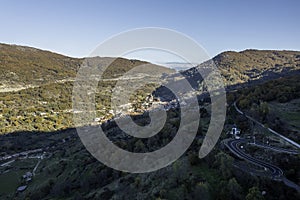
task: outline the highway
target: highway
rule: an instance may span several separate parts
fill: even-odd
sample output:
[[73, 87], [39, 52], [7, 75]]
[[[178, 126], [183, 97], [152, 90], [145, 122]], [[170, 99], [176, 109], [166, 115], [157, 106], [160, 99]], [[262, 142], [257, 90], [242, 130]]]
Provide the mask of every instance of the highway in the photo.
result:
[[273, 180], [274, 179], [279, 179], [281, 180], [283, 175], [283, 171], [278, 167], [274, 165], [270, 164], [255, 158], [245, 153], [241, 148], [242, 144], [247, 144], [248, 142], [248, 140], [244, 139], [232, 139], [234, 140], [229, 140], [225, 141], [225, 144], [228, 149], [234, 154], [240, 158], [250, 162], [258, 166], [260, 166], [267, 170], [268, 170], [271, 172]]

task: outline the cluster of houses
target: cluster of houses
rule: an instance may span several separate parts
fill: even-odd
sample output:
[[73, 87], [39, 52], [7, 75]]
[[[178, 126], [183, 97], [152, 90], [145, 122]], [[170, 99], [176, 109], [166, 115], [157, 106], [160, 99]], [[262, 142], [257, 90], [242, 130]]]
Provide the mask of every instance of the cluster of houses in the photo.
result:
[[[147, 96], [144, 103], [142, 103], [141, 108], [134, 108], [132, 103], [128, 103], [126, 104], [120, 105], [114, 109], [109, 110], [108, 113], [115, 117], [113, 118], [118, 118], [123, 117], [129, 114], [133, 114], [137, 112], [138, 113], [151, 110], [159, 109], [163, 109], [167, 110], [175, 106], [175, 103], [173, 102], [161, 102], [160, 99], [155, 97], [151, 94]], [[94, 119], [94, 123], [101, 122], [99, 123], [107, 121], [107, 117], [105, 116], [101, 116], [103, 117], [98, 117]]]

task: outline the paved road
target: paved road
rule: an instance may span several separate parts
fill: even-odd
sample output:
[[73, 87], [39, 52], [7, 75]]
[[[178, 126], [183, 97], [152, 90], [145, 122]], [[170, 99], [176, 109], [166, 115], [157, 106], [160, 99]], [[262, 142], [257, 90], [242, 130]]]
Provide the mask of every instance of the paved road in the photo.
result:
[[274, 151], [281, 152], [279, 153], [295, 154], [299, 154], [299, 151], [297, 150], [290, 149], [286, 149], [278, 147], [267, 145], [264, 144], [259, 142], [254, 142], [256, 143], [250, 143], [251, 145], [255, 145], [255, 146], [263, 148], [270, 149]]
[[284, 183], [288, 186], [295, 189], [299, 192], [300, 192], [300, 186], [291, 181], [284, 177], [283, 180]]
[[280, 168], [276, 166], [265, 162], [255, 158], [247, 154], [241, 149], [241, 145], [249, 142], [245, 139], [234, 139], [232, 140], [225, 140], [225, 144], [229, 150], [237, 156], [254, 164], [259, 166], [263, 167], [268, 170], [272, 173], [272, 178], [276, 180], [280, 180], [284, 182], [284, 184], [288, 186], [289, 187], [296, 189], [299, 193], [300, 191], [300, 186], [293, 182], [289, 180], [285, 177], [283, 176], [283, 172]]
[[225, 144], [230, 151], [237, 156], [258, 166], [264, 167], [264, 169], [269, 170], [271, 173], [273, 178], [281, 180], [283, 175], [283, 171], [278, 167], [274, 165], [270, 164], [255, 158], [245, 153], [241, 148], [242, 144], [248, 143], [248, 140], [244, 139], [235, 139], [233, 140], [227, 140], [225, 143]]
[[253, 118], [247, 115], [243, 112], [237, 107], [236, 102], [234, 102], [234, 106], [237, 112], [240, 113], [240, 114], [245, 116], [252, 121], [258, 124], [262, 127], [267, 129], [272, 133], [276, 135], [284, 140], [298, 148], [300, 148], [300, 144], [299, 144], [292, 140], [286, 137], [275, 131], [270, 128], [265, 127], [264, 125]]

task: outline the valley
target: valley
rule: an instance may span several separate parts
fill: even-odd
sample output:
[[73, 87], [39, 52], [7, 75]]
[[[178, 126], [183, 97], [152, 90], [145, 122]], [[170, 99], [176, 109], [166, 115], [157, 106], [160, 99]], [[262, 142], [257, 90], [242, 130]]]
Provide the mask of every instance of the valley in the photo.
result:
[[[175, 137], [180, 125], [182, 108], [194, 110], [199, 106], [200, 120], [196, 136], [192, 144], [180, 158], [169, 166], [154, 172], [142, 174], [134, 174], [118, 171], [106, 166], [94, 158], [86, 149], [77, 133], [73, 119], [73, 115], [82, 111], [74, 109], [72, 103], [72, 93], [76, 77], [76, 73], [83, 59], [68, 58], [64, 56], [26, 47], [12, 46], [1, 44], [0, 53], [1, 59], [0, 68], [3, 72], [0, 88], [0, 168], [0, 199], [162, 199], [195, 199], [200, 195], [208, 199], [245, 199], [253, 190], [266, 199], [277, 199], [281, 196], [295, 199], [299, 198], [299, 137], [298, 116], [300, 92], [299, 81], [299, 52], [287, 51], [269, 51], [247, 50], [240, 52], [224, 52], [212, 59], [223, 75], [227, 93], [226, 120], [219, 140], [211, 152], [201, 160], [197, 155], [207, 133], [211, 118], [211, 100], [202, 77], [196, 70], [212, 62], [208, 61], [193, 68], [177, 73], [173, 70], [155, 65], [151, 66], [160, 72], [161, 76], [148, 70], [134, 76], [122, 78], [122, 75], [137, 66], [149, 63], [121, 58], [88, 58], [91, 65], [112, 62], [111, 66], [105, 71], [101, 80], [95, 75], [98, 84], [94, 93], [96, 117], [90, 122], [83, 125], [88, 133], [93, 133], [97, 128], [101, 127], [111, 142], [126, 151], [138, 153], [153, 152], [165, 146]], [[144, 126], [150, 123], [149, 112], [165, 111], [167, 115], [166, 123], [157, 134], [149, 138], [135, 138], [117, 127], [116, 119], [131, 118], [137, 125]], [[195, 91], [184, 94], [184, 102], [180, 105], [171, 92], [158, 84], [158, 79], [163, 82], [181, 85], [183, 79], [187, 79]], [[111, 108], [111, 98], [116, 86], [120, 87], [118, 91], [130, 91], [137, 84], [142, 84], [130, 97], [130, 103], [120, 105], [117, 109]], [[198, 105], [189, 104], [189, 98], [196, 95]], [[239, 129], [239, 134], [229, 134], [234, 128]], [[124, 81], [126, 89], [116, 83]]]

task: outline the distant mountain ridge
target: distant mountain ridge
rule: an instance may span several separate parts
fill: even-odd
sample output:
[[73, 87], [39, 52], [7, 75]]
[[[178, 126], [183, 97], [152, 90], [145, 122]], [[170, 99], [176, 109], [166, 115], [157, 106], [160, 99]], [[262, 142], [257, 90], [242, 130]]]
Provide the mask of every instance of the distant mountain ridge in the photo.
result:
[[167, 63], [163, 63], [162, 65], [176, 70], [177, 71], [181, 71], [186, 70], [193, 67], [199, 65], [195, 63], [179, 62], [165, 62]]
[[[291, 75], [299, 70], [300, 70], [300, 51], [283, 51], [261, 50], [246, 50], [241, 52], [225, 52], [217, 56], [213, 59], [216, 64], [223, 74], [227, 81], [242, 82], [254, 80], [262, 78], [266, 78], [268, 76], [276, 75], [280, 76]], [[268, 77], [269, 79], [273, 77]]]
[[221, 74], [223, 77], [224, 85], [228, 88], [235, 86], [248, 84], [261, 83], [267, 80], [271, 80], [291, 75], [300, 74], [300, 51], [292, 51], [262, 50], [251, 50], [253, 49], [239, 52], [231, 51], [227, 51], [219, 54], [213, 58], [197, 66], [182, 72], [187, 78], [196, 84], [202, 79], [196, 69], [202, 69], [209, 65], [213, 64], [219, 69]]
[[[4, 44], [0, 44], [0, 86], [11, 85], [19, 85], [38, 84], [57, 81], [75, 77], [77, 71], [85, 58], [73, 58], [51, 52], [30, 47]], [[250, 49], [239, 52], [231, 51], [227, 51], [219, 54], [210, 60], [182, 72], [187, 75], [194, 75], [196, 67], [197, 69], [209, 64], [212, 60], [214, 62], [224, 77], [224, 81], [226, 86], [244, 83], [251, 81], [262, 79], [269, 79], [276, 78], [298, 72], [300, 69], [300, 51], [257, 50]], [[122, 58], [102, 58], [98, 57], [94, 58], [103, 62], [109, 62], [113, 59], [117, 59], [113, 62], [114, 68], [109, 69], [107, 73], [107, 78], [112, 77], [116, 77], [116, 74], [121, 74], [132, 68], [141, 64], [146, 64], [147, 62], [135, 60], [129, 60]], [[175, 72], [162, 67], [165, 72], [170, 73]], [[174, 65], [174, 63], [168, 63]]]
[[213, 59], [216, 64], [223, 74], [227, 81], [242, 82], [254, 80], [262, 78], [273, 78], [267, 76], [277, 76], [275, 75], [284, 76], [293, 73], [300, 70], [300, 52], [294, 51], [283, 51], [261, 50], [246, 50], [239, 52], [225, 52], [217, 56]]
[[72, 58], [58, 54], [30, 47], [20, 46], [14, 45], [0, 44], [0, 84], [5, 85], [10, 85], [15, 84], [19, 85], [38, 84], [73, 77], [76, 75], [76, 70], [80, 65], [81, 59]]
[[[58, 81], [70, 80], [70, 78], [75, 78], [76, 74], [82, 63], [87, 58], [73, 58], [51, 52], [30, 47], [14, 45], [2, 44], [0, 42], [0, 88], [11, 87], [25, 87], [51, 83]], [[88, 58], [89, 62], [100, 63], [112, 63], [104, 74], [104, 78], [115, 78], [123, 74], [127, 71], [139, 65], [150, 64], [146, 62], [137, 60], [130, 60], [122, 58], [95, 57], [93, 58]], [[161, 72], [170, 73], [175, 71], [165, 67], [155, 65], [157, 66], [156, 70], [160, 70]]]

